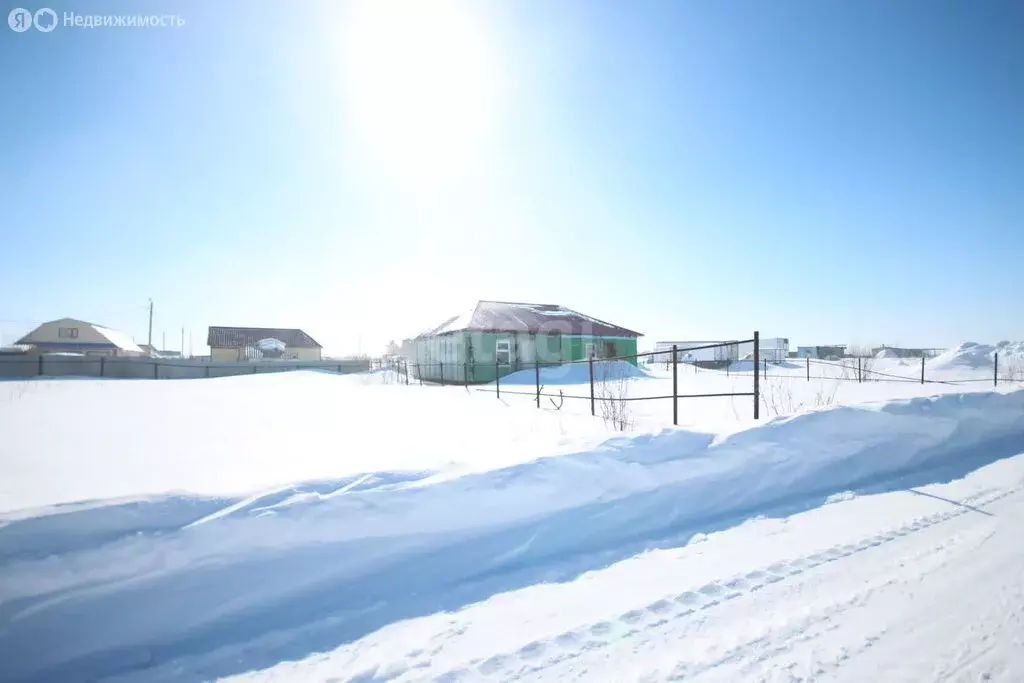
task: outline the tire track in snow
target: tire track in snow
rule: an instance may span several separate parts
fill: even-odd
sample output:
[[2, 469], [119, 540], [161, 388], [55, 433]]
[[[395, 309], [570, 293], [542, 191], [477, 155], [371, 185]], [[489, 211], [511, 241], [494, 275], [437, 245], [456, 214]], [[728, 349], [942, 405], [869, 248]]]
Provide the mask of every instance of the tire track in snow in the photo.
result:
[[[996, 492], [983, 492], [966, 498], [946, 511], [924, 516], [850, 543], [839, 544], [817, 552], [770, 564], [744, 573], [718, 579], [680, 593], [664, 597], [644, 606], [624, 612], [615, 618], [597, 622], [532, 642], [514, 651], [495, 654], [472, 665], [472, 674], [509, 682], [538, 673], [591, 651], [604, 648], [622, 638], [632, 638], [659, 628], [675, 620], [698, 616], [723, 604], [802, 574], [815, 568], [853, 556], [976, 511], [964, 506], [985, 507], [1024, 489], [1014, 487]], [[810, 616], [785, 632], [797, 637], [785, 641], [790, 644], [816, 638], [832, 628], [828, 623], [831, 615], [865, 600], [867, 594], [861, 594], [830, 606], [823, 615]], [[722, 658], [697, 669], [681, 669], [675, 680], [695, 675], [727, 662], [749, 647], [770, 642], [766, 635], [734, 648]], [[465, 666], [436, 675], [432, 681], [454, 680], [470, 673]], [[881, 635], [869, 637], [861, 646], [837, 658], [837, 664], [872, 645]], [[393, 672], [395, 677], [406, 671], [429, 666], [429, 660], [411, 663], [401, 671]], [[405, 661], [418, 658], [409, 652]], [[770, 650], [767, 659], [778, 653]]]

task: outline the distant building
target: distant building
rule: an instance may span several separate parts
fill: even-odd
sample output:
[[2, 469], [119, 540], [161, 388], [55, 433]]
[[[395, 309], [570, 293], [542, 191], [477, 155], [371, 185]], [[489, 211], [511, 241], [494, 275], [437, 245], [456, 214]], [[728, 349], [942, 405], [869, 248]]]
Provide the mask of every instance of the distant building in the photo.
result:
[[17, 341], [17, 345], [28, 345], [33, 353], [76, 353], [95, 356], [142, 356], [144, 351], [127, 334], [99, 325], [76, 319], [64, 318], [44, 323]]
[[296, 360], [314, 360], [318, 361], [322, 359], [322, 346], [302, 330], [287, 328], [266, 328], [210, 326], [207, 343], [211, 347], [211, 361], [241, 361], [265, 359]]
[[872, 348], [871, 355], [877, 358], [880, 354], [884, 357], [895, 358], [921, 358], [935, 356], [935, 349], [890, 347], [883, 345], [882, 347]]
[[160, 350], [148, 344], [140, 344], [139, 346], [145, 355], [156, 358], [181, 358], [182, 356], [181, 351], [167, 350]]
[[[723, 341], [699, 340], [697, 341], [660, 341], [655, 343], [654, 354], [651, 358], [651, 362], [658, 363], [662, 362], [667, 363], [672, 362], [672, 347], [677, 347], [677, 362], [721, 362], [739, 360], [739, 345], [734, 341]], [[699, 348], [719, 344], [725, 345], [711, 348]]]
[[846, 345], [830, 345], [828, 346], [797, 346], [797, 358], [806, 358], [826, 360], [838, 360], [844, 358], [846, 351]]
[[[782, 361], [789, 357], [789, 338], [781, 338], [761, 337], [759, 340], [759, 360], [767, 360], [770, 362]], [[738, 345], [738, 355], [740, 360], [748, 360], [753, 358], [754, 347], [753, 342], [746, 342]]]

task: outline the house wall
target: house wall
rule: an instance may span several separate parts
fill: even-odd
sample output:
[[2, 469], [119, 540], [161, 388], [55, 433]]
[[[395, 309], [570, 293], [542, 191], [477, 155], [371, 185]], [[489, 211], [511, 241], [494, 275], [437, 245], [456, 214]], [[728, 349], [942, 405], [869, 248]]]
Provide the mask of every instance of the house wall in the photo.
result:
[[295, 359], [301, 361], [317, 361], [321, 360], [322, 354], [322, 349], [318, 347], [307, 348], [301, 347], [288, 347], [287, 352], [295, 352]]
[[[605, 337], [589, 335], [566, 336], [567, 353], [564, 359], [568, 361], [577, 360], [583, 360], [587, 358], [586, 349], [587, 345], [593, 343], [598, 357], [614, 356], [614, 357], [635, 355], [637, 351], [637, 339], [625, 337]], [[637, 365], [637, 359], [630, 358], [625, 361]], [[609, 350], [607, 344], [614, 345]]]
[[[497, 373], [502, 376], [527, 368], [532, 368], [535, 362], [554, 365], [568, 361], [586, 359], [586, 344], [598, 344], [598, 356], [608, 355], [601, 351], [605, 342], [613, 344], [615, 356], [636, 355], [637, 339], [621, 337], [600, 337], [588, 335], [536, 335], [528, 333], [473, 332], [459, 332], [430, 338], [415, 340], [412, 345], [409, 362], [418, 366], [422, 379], [456, 382], [466, 381], [467, 363], [470, 382], [493, 382]], [[497, 342], [507, 339], [510, 343], [510, 362], [496, 369]], [[636, 359], [628, 359], [631, 363], [636, 364]]]
[[[286, 352], [287, 360], [310, 361], [317, 361], [321, 360], [322, 349], [317, 347], [310, 348], [300, 347], [287, 347]], [[211, 360], [218, 362], [232, 362], [244, 360], [244, 354], [240, 354], [239, 348], [235, 347], [223, 347], [219, 348], [211, 348]]]
[[211, 360], [214, 362], [233, 362], [239, 360], [239, 353], [237, 348], [231, 347], [227, 347], [225, 348], [211, 348]]

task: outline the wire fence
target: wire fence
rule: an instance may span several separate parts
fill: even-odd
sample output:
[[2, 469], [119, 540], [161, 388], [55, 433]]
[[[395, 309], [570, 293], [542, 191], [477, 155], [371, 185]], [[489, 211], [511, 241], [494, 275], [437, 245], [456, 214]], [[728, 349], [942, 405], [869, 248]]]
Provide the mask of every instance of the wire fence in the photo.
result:
[[[897, 382], [927, 384], [952, 385], [990, 383], [994, 386], [1005, 384], [1024, 383], [1024, 363], [1017, 361], [1000, 363], [999, 353], [995, 353], [991, 368], [973, 368], [980, 374], [987, 372], [989, 376], [983, 377], [957, 378], [945, 377], [928, 377], [927, 357], [920, 358], [919, 371], [912, 375], [899, 375], [874, 369], [875, 358], [854, 358], [841, 361], [827, 361], [808, 358], [773, 362], [762, 359], [759, 364], [759, 371], [763, 378], [778, 377], [793, 379], [793, 373], [782, 374], [778, 372], [772, 373], [771, 369], [788, 364], [788, 369], [793, 369], [795, 363], [805, 365], [805, 380], [832, 380], [856, 382]], [[839, 375], [813, 374], [812, 367], [816, 369], [824, 367], [840, 371]], [[725, 372], [733, 374], [743, 374], [754, 370], [731, 369], [727, 367]]]
[[[524, 362], [518, 359], [508, 362], [498, 359], [492, 362], [423, 360], [416, 362], [396, 359], [390, 367], [399, 373], [399, 381], [424, 385], [461, 385], [498, 396], [532, 397], [538, 409], [546, 406], [545, 399], [558, 410], [564, 401], [589, 401], [590, 414], [608, 419], [608, 406], [620, 406], [640, 401], [671, 401], [672, 424], [679, 425], [679, 400], [724, 397], [750, 397], [755, 420], [763, 413], [778, 414], [779, 389], [775, 382], [765, 386], [766, 380], [892, 383], [953, 386], [990, 383], [994, 386], [1024, 384], [1024, 366], [1018, 358], [1003, 360], [995, 353], [990, 368], [972, 368], [979, 376], [958, 378], [955, 372], [929, 368], [927, 356], [917, 359], [899, 358], [899, 371], [889, 365], [879, 368], [875, 358], [868, 357], [827, 360], [808, 358], [769, 359], [761, 357], [760, 336], [756, 331], [752, 339], [709, 344], [685, 349], [677, 347], [633, 354], [581, 359]], [[655, 395], [628, 395], [623, 385], [632, 375], [612, 366], [613, 361], [623, 361], [639, 367], [643, 360], [646, 367], [662, 366], [671, 373], [671, 392], [662, 390]], [[719, 377], [750, 378], [750, 391], [680, 392], [680, 377], [691, 370], [696, 374], [707, 371]], [[754, 344], [754, 353], [745, 360], [731, 359], [724, 363], [681, 360], [680, 353], [735, 346], [747, 343]], [[819, 405], [832, 405], [826, 391]], [[571, 393], [550, 386], [566, 385]], [[546, 372], [549, 368], [559, 368], [558, 375]], [[672, 360], [662, 363], [670, 353]], [[813, 406], [817, 398], [809, 395]]]
[[[565, 400], [589, 400], [591, 414], [597, 416], [599, 405], [607, 418], [607, 406], [618, 406], [635, 401], [672, 400], [673, 425], [678, 425], [678, 403], [680, 399], [723, 397], [752, 397], [752, 410], [755, 421], [760, 418], [760, 373], [752, 373], [752, 390], [740, 392], [679, 393], [678, 382], [680, 367], [679, 350], [675, 345], [672, 349], [672, 393], [652, 396], [627, 396], [623, 382], [630, 378], [620, 369], [616, 370], [611, 364], [618, 361], [638, 365], [641, 359], [665, 354], [663, 350], [624, 355], [548, 361], [522, 361], [518, 359], [503, 362], [499, 359], [486, 363], [467, 360], [461, 362], [427, 361], [410, 362], [402, 359], [393, 359], [388, 367], [396, 371], [406, 384], [463, 384], [467, 389], [472, 385], [486, 384], [494, 387], [476, 387], [477, 391], [493, 392], [499, 398], [503, 395], [534, 396], [537, 407], [541, 408], [542, 398]], [[585, 395], [546, 392], [542, 377], [543, 369], [556, 367], [571, 373], [575, 367], [586, 368], [585, 376], [580, 373], [580, 384], [588, 384], [589, 392]], [[760, 333], [755, 331], [751, 339], [710, 344], [684, 349], [688, 352], [747, 344], [753, 344], [753, 362], [755, 368], [759, 365]], [[533, 391], [511, 388], [524, 386], [520, 378], [503, 386], [502, 378], [510, 375], [533, 370]]]

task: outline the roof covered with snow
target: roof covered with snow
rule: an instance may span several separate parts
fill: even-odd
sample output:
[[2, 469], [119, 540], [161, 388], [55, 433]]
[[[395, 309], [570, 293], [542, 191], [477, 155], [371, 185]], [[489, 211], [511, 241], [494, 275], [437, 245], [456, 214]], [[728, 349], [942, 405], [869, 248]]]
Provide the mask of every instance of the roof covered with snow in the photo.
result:
[[584, 314], [560, 305], [491, 301], [482, 300], [471, 310], [450, 318], [440, 325], [420, 335], [420, 337], [435, 336], [460, 331], [481, 331], [576, 334], [622, 337], [639, 337], [643, 334]]
[[236, 348], [244, 346], [253, 346], [265, 339], [278, 339], [289, 347], [312, 348], [321, 348], [321, 345], [301, 329], [278, 328], [234, 327], [212, 326], [209, 328], [207, 344], [213, 348]]
[[121, 350], [138, 353], [142, 353], [142, 349], [135, 343], [131, 336], [123, 332], [97, 325], [93, 325], [93, 328], [110, 342]]

